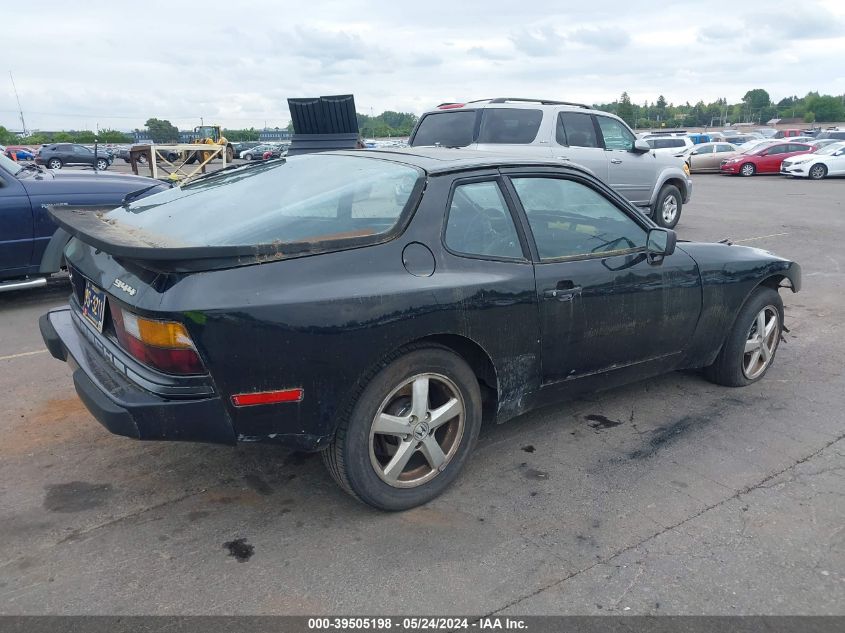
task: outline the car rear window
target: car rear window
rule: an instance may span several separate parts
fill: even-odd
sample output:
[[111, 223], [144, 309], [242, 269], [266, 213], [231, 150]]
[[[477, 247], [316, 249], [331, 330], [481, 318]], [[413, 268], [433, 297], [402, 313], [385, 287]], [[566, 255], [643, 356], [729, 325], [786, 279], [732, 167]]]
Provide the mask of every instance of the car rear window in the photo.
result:
[[357, 243], [379, 242], [399, 224], [423, 171], [408, 165], [374, 158], [326, 154], [295, 156], [281, 163], [263, 163], [217, 174], [137, 201], [109, 212], [103, 218], [108, 222], [135, 234], [146, 243], [170, 247], [211, 246], [249, 246], [263, 244], [307, 244], [353, 240]]
[[526, 144], [535, 141], [543, 116], [542, 110], [507, 108], [489, 108], [483, 110], [480, 130], [478, 139], [478, 143], [517, 144]]
[[473, 143], [476, 114], [475, 110], [464, 110], [460, 111], [447, 111], [440, 113], [431, 113], [423, 117], [410, 144], [412, 146], [427, 146], [440, 145], [446, 147], [464, 147]]

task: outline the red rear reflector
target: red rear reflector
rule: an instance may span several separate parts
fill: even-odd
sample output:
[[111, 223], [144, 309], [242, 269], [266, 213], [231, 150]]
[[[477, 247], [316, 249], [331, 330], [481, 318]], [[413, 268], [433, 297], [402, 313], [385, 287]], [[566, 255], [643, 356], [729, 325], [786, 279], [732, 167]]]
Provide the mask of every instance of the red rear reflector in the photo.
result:
[[299, 402], [303, 399], [304, 391], [301, 387], [281, 390], [233, 395], [231, 399], [234, 406], [249, 406], [267, 404], [295, 402]]
[[462, 108], [466, 104], [462, 103], [449, 103], [447, 104], [443, 104], [439, 106], [438, 105], [438, 109], [444, 109], [442, 110], [451, 109]]

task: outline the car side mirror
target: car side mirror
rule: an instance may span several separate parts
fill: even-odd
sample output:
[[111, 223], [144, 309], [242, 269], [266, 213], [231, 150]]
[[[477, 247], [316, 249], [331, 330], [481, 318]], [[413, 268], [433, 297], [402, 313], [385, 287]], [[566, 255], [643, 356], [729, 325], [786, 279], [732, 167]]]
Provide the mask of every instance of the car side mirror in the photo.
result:
[[633, 146], [633, 151], [637, 153], [644, 153], [648, 152], [652, 149], [646, 141], [641, 139], [636, 139]]
[[646, 250], [649, 255], [663, 257], [671, 255], [675, 249], [677, 238], [675, 231], [663, 228], [651, 228], [647, 235], [647, 239]]

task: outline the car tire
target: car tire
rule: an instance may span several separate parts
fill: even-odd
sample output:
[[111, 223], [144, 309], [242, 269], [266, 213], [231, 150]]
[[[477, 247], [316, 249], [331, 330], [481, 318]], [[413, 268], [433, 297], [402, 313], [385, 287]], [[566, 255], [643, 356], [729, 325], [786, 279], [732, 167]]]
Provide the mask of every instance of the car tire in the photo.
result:
[[426, 503], [439, 495], [454, 481], [468, 459], [476, 442], [481, 425], [482, 408], [479, 384], [472, 370], [462, 358], [447, 348], [435, 346], [409, 348], [384, 361], [364, 385], [348, 415], [342, 417], [332, 444], [321, 453], [328, 470], [339, 486], [357, 499], [378, 509], [392, 511], [404, 510]]
[[229, 164], [233, 162], [234, 158], [234, 150], [231, 146], [227, 146], [226, 150], [226, 160], [227, 164]]
[[675, 185], [665, 185], [660, 191], [654, 206], [653, 213], [653, 219], [657, 225], [664, 228], [671, 229], [675, 227], [680, 219], [683, 203], [683, 199], [679, 190]]
[[57, 158], [53, 158], [48, 161], [47, 165], [49, 169], [61, 169], [63, 165], [62, 161]]
[[752, 163], [745, 163], [739, 168], [738, 174], [744, 177], [748, 177], [752, 176], [756, 174], [756, 166]]
[[810, 167], [808, 171], [808, 175], [809, 179], [816, 180], [824, 179], [827, 175], [827, 169], [825, 165], [818, 163]]
[[[782, 299], [777, 291], [768, 287], [761, 286], [752, 293], [740, 310], [719, 354], [714, 363], [705, 369], [705, 376], [710, 381], [723, 386], [736, 387], [746, 386], [760, 380], [772, 365], [780, 341], [784, 320]], [[764, 326], [763, 336], [759, 334], [761, 322]], [[769, 327], [773, 328], [767, 335], [766, 331]]]
[[96, 160], [95, 164], [95, 168], [99, 171], [104, 171], [108, 168], [109, 164], [109, 163], [106, 159], [100, 158]]
[[251, 153], [244, 153], [246, 154], [242, 154], [241, 158], [245, 160], [250, 161], [252, 160], [253, 156]]

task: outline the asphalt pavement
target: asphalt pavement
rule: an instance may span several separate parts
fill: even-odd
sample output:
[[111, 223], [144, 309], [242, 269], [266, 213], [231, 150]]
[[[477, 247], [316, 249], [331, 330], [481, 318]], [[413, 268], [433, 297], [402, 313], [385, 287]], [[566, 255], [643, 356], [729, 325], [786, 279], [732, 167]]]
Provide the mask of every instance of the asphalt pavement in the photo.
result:
[[540, 410], [483, 431], [476, 453], [455, 486], [434, 502], [405, 513], [386, 514], [361, 505], [337, 489], [318, 458], [265, 446], [222, 447], [197, 444], [143, 443], [111, 435], [89, 415], [74, 393], [70, 369], [45, 352], [37, 328], [38, 315], [64, 303], [69, 290], [62, 279], [36, 290], [0, 295], [0, 614], [845, 614], [845, 332], [841, 315], [845, 309], [845, 179], [810, 182], [771, 177], [740, 178], [700, 175], [677, 230], [681, 239], [716, 240], [726, 237], [795, 259], [804, 267], [804, 290], [796, 296], [784, 290], [788, 333], [765, 380], [743, 390], [716, 387], [694, 372], [676, 373]]

